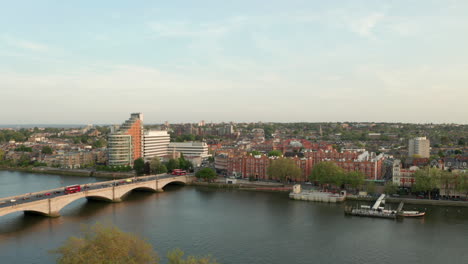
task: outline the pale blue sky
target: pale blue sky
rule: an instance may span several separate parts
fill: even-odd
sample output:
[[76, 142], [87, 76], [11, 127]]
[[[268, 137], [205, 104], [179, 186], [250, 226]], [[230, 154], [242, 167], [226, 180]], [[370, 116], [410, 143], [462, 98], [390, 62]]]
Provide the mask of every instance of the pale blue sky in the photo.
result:
[[0, 124], [51, 123], [119, 123], [128, 118], [130, 112], [143, 112], [147, 123], [163, 122], [230, 121], [274, 121], [287, 122], [310, 121], [362, 121], [458, 123], [468, 123], [468, 1], [442, 0], [406, 1], [281, 1], [269, 0], [203, 1], [0, 1]]

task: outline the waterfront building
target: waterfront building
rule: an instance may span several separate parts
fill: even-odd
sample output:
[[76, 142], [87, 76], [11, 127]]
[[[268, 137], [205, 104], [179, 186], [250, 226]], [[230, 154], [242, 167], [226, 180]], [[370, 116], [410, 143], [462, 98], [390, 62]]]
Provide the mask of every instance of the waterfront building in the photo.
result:
[[129, 119], [122, 124], [119, 129], [108, 136], [108, 164], [111, 166], [132, 165], [134, 160], [143, 157], [143, 115], [140, 113], [132, 113]]
[[170, 136], [167, 131], [149, 130], [144, 133], [143, 154], [145, 160], [149, 160], [154, 157], [162, 158], [168, 154], [168, 148], [170, 141]]
[[419, 169], [417, 166], [413, 166], [408, 169], [404, 169], [403, 170], [402, 165], [400, 160], [397, 159], [393, 161], [392, 176], [392, 180], [394, 184], [398, 185], [400, 187], [411, 187], [414, 185], [415, 181], [414, 173]]
[[[243, 154], [231, 153], [230, 155], [222, 154], [215, 156], [215, 166], [217, 165], [220, 170], [225, 168], [227, 175], [248, 178], [253, 178], [261, 180], [278, 180], [280, 179], [272, 178], [268, 175], [267, 170], [272, 161], [279, 158], [277, 157], [269, 157], [266, 155], [261, 155]], [[285, 158], [293, 160], [298, 168], [302, 170], [301, 176], [289, 180], [300, 182], [306, 181], [311, 171], [313, 163], [311, 158], [307, 158], [302, 155], [293, 155]], [[295, 154], [301, 154], [300, 152]]]
[[179, 152], [188, 157], [192, 156], [193, 157], [197, 157], [206, 158], [210, 156], [208, 153], [208, 145], [204, 142], [170, 142], [168, 146], [168, 153], [177, 152]]
[[376, 155], [374, 152], [370, 153], [366, 151], [360, 154], [359, 154], [357, 158], [353, 160], [346, 159], [336, 160], [333, 162], [336, 164], [347, 172], [358, 171], [365, 175], [367, 180], [382, 180], [383, 176], [383, 162], [385, 158], [383, 154]]
[[223, 174], [227, 173], [228, 161], [228, 154], [224, 153], [221, 153], [215, 156], [215, 168], [217, 172]]
[[411, 157], [415, 155], [416, 155], [422, 158], [429, 158], [430, 156], [430, 140], [425, 137], [417, 137], [409, 140], [408, 151], [408, 155]]
[[114, 166], [129, 165], [133, 163], [133, 152], [132, 139], [131, 135], [121, 134], [110, 134], [108, 137], [108, 166]]

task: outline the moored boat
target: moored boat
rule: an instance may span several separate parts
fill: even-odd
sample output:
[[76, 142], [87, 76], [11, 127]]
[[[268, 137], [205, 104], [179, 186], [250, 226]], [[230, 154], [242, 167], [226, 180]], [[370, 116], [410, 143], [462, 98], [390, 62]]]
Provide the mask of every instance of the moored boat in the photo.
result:
[[421, 217], [425, 215], [425, 212], [415, 211], [403, 211], [398, 215], [405, 217]]

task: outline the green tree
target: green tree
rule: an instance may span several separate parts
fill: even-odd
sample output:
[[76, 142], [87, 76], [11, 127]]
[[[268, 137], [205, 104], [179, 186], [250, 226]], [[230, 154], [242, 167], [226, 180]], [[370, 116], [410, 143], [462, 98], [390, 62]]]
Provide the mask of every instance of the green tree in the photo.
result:
[[192, 162], [186, 159], [185, 158], [183, 155], [182, 153], [179, 159], [179, 168], [186, 170], [192, 170], [193, 168], [193, 166]]
[[145, 163], [143, 159], [144, 158], [139, 158], [134, 161], [134, 165], [133, 167], [137, 174], [138, 175], [143, 175], [144, 173], [145, 167]]
[[49, 154], [49, 155], [53, 153], [53, 151], [51, 147], [49, 146], [43, 146], [41, 151], [43, 155], [44, 154]]
[[166, 163], [166, 167], [169, 172], [171, 172], [175, 169], [179, 169], [180, 167], [179, 160], [177, 159], [171, 159]]
[[166, 173], [167, 171], [167, 169], [165, 165], [161, 163], [159, 157], [153, 157], [150, 162], [150, 172], [156, 174]]
[[465, 194], [465, 196], [468, 196], [468, 173], [464, 172], [466, 173], [460, 173], [457, 177], [456, 191], [460, 192], [461, 193]]
[[15, 148], [15, 151], [22, 152], [32, 152], [32, 148], [31, 147], [27, 147], [23, 145], [18, 146], [20, 147]]
[[2, 149], [0, 149], [0, 162], [3, 161], [5, 154], [4, 150]]
[[254, 151], [250, 152], [253, 156], [261, 155], [262, 154], [258, 151]]
[[150, 244], [133, 234], [126, 233], [113, 226], [107, 227], [100, 224], [97, 224], [89, 228], [83, 229], [83, 237], [70, 237], [62, 246], [50, 252], [59, 255], [57, 263], [63, 264], [100, 263], [126, 264], [129, 263], [135, 264], [144, 263], [159, 263], [159, 257]]
[[309, 177], [311, 181], [315, 181], [319, 182], [322, 186], [326, 184], [335, 184], [338, 182], [338, 178], [341, 177], [344, 173], [344, 171], [334, 163], [329, 161], [324, 161], [326, 162], [321, 162], [314, 166], [311, 173], [310, 177]]
[[387, 194], [394, 194], [398, 192], [398, 185], [394, 183], [389, 181], [389, 182], [386, 183], [384, 187], [384, 192]]
[[285, 158], [278, 158], [280, 159], [273, 160], [270, 164], [267, 169], [267, 173], [271, 180], [272, 179], [277, 179], [283, 182], [284, 182], [289, 179], [296, 179], [301, 177], [302, 173], [301, 169], [297, 166], [294, 160]]
[[460, 138], [458, 141], [458, 145], [460, 146], [464, 146], [465, 144], [465, 139], [464, 138]]
[[279, 150], [273, 150], [269, 152], [268, 151], [268, 156], [270, 157], [274, 156], [276, 157], [280, 157], [284, 154]]
[[92, 146], [94, 147], [92, 148], [101, 148], [106, 146], [106, 141], [103, 139], [99, 139], [95, 141], [94, 141]]
[[356, 189], [363, 184], [365, 179], [365, 175], [362, 173], [358, 171], [352, 171], [347, 173], [346, 172], [345, 180], [345, 184], [347, 184], [353, 188], [354, 189]]
[[433, 189], [437, 188], [440, 180], [440, 173], [441, 171], [439, 169], [426, 167], [425, 168], [418, 170], [414, 173], [415, 180], [415, 184], [413, 186], [413, 190], [415, 191], [424, 192], [428, 192], [429, 194], [429, 198], [431, 198], [431, 193]]
[[448, 171], [444, 171], [440, 170], [438, 176], [439, 187], [445, 191], [445, 195], [450, 195], [452, 189], [455, 189], [458, 182], [457, 181], [457, 177], [455, 177], [456, 175]]
[[204, 179], [204, 180], [209, 182], [215, 179], [216, 179], [217, 175], [215, 171], [213, 169], [209, 168], [203, 168], [199, 170], [195, 175], [198, 179]]
[[375, 194], [376, 192], [376, 187], [375, 182], [371, 181], [367, 183], [366, 188], [367, 193], [371, 194]]

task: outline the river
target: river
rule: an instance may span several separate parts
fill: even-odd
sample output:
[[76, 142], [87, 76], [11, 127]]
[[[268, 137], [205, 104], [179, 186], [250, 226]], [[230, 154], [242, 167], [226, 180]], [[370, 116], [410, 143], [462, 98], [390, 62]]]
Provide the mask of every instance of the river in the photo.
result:
[[[54, 218], [16, 213], [0, 217], [0, 263], [53, 263], [56, 256], [47, 253], [62, 244], [68, 237], [79, 234], [82, 225], [91, 225], [97, 222], [114, 224], [125, 231], [137, 233], [151, 243], [163, 259], [168, 250], [179, 247], [187, 254], [202, 255], [211, 254], [221, 263], [228, 264], [349, 263], [468, 263], [468, 209], [455, 207], [448, 208], [424, 206], [415, 208], [428, 211], [423, 219], [405, 219], [401, 221], [344, 216], [343, 205], [327, 204], [289, 200], [286, 194], [213, 189], [187, 186], [167, 186], [164, 193], [133, 192], [121, 203], [108, 203], [81, 199], [70, 204], [61, 211], [61, 217]], [[99, 181], [103, 179], [0, 171], [0, 197], [55, 188], [60, 186]], [[413, 210], [413, 205], [404, 207]]]

